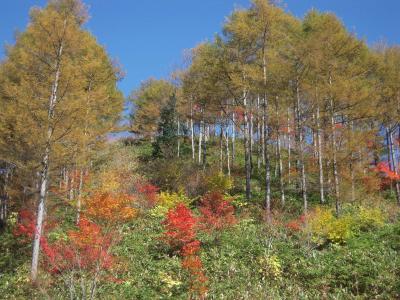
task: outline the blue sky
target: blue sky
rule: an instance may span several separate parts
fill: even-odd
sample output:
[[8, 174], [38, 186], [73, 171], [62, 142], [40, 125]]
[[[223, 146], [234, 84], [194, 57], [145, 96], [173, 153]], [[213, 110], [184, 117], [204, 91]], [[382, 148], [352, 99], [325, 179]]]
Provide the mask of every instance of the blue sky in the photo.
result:
[[[91, 18], [86, 26], [98, 39], [101, 44], [105, 46], [111, 56], [119, 61], [126, 73], [126, 77], [119, 85], [126, 96], [143, 81], [150, 77], [165, 77], [175, 68], [180, 66], [184, 49], [188, 49], [205, 40], [212, 39], [215, 33], [219, 32], [226, 16], [236, 7], [249, 7], [249, 0], [102, 0], [86, 0], [85, 3], [89, 5]], [[285, 0], [286, 10], [301, 18], [309, 9], [314, 8], [323, 11], [330, 11], [336, 13], [344, 22], [349, 29], [372, 44], [382, 39], [386, 40], [389, 44], [400, 44], [400, 19], [397, 15], [400, 11], [400, 0]], [[46, 0], [3, 0], [0, 12], [0, 44], [13, 44], [15, 30], [24, 30], [29, 19], [28, 14], [30, 6], [42, 6], [46, 5]], [[4, 52], [2, 47], [0, 57], [4, 57]]]

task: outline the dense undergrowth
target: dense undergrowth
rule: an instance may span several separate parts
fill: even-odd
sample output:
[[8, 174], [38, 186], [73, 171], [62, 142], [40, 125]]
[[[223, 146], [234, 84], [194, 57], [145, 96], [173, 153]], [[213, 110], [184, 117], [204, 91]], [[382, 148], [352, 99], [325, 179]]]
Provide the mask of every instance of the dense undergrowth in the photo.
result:
[[[135, 217], [118, 224], [118, 241], [110, 249], [114, 264], [105, 270], [97, 284], [96, 299], [181, 299], [196, 298], [219, 299], [395, 299], [400, 297], [400, 223], [395, 202], [389, 197], [361, 199], [355, 203], [343, 204], [341, 215], [337, 218], [329, 203], [321, 206], [311, 199], [311, 207], [307, 215], [300, 215], [301, 199], [294, 193], [289, 194], [284, 208], [279, 206], [279, 199], [274, 200], [274, 213], [271, 223], [266, 222], [262, 193], [254, 192], [251, 202], [244, 199], [241, 185], [216, 172], [204, 174], [200, 168], [197, 173], [200, 178], [197, 195], [191, 193], [192, 186], [178, 186], [174, 191], [159, 183], [164, 192], [150, 184], [135, 189], [153, 204], [144, 205], [136, 194]], [[14, 234], [22, 216], [15, 215], [9, 219], [9, 227], [1, 234], [0, 251], [0, 292], [3, 299], [55, 299], [70, 298], [70, 288], [64, 278], [45, 270], [40, 274], [39, 286], [32, 286], [28, 278], [30, 263], [31, 241]], [[168, 214], [180, 205], [188, 209], [197, 227], [183, 229], [173, 236], [176, 240], [182, 237], [182, 244], [170, 244], [165, 238]], [[75, 228], [73, 207], [61, 207], [53, 211], [59, 221], [58, 226], [49, 229], [48, 239], [54, 241], [65, 239], [66, 234]], [[128, 153], [135, 150], [141, 161], [146, 161], [146, 152], [140, 147], [114, 146], [110, 152], [118, 157], [119, 163], [108, 163], [108, 168], [120, 166], [122, 161], [133, 159]], [[190, 268], [184, 268], [184, 261], [188, 258], [197, 257], [205, 287], [199, 293], [193, 286], [197, 280]], [[145, 176], [148, 165], [137, 165], [134, 170], [141, 169]], [[171, 220], [179, 227], [179, 218], [186, 220], [175, 210], [177, 220]], [[185, 252], [179, 248], [188, 244], [195, 246]], [[77, 292], [76, 298], [90, 298]], [[174, 170], [170, 170], [166, 177], [174, 175]], [[191, 236], [178, 236], [190, 232]], [[104, 167], [98, 169], [104, 172]]]

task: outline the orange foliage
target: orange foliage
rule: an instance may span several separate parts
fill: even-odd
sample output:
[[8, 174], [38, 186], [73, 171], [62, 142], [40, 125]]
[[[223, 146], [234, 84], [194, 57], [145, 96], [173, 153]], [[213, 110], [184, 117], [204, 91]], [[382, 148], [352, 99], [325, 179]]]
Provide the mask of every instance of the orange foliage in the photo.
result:
[[88, 272], [97, 272], [100, 270], [106, 270], [112, 267], [114, 260], [109, 251], [113, 241], [116, 237], [115, 233], [111, 234], [104, 234], [99, 226], [91, 222], [84, 218], [79, 221], [77, 230], [72, 230], [68, 232], [68, 241], [59, 240], [50, 244], [45, 237], [42, 238], [41, 243], [44, 255], [46, 268], [53, 274], [58, 274], [67, 270], [84, 270]]
[[97, 193], [93, 194], [90, 198], [86, 199], [86, 214], [93, 218], [102, 220], [113, 223], [117, 222], [126, 221], [133, 218], [137, 215], [137, 210], [131, 206], [133, 205], [134, 199], [131, 195], [121, 193], [113, 194], [105, 192], [106, 193]]
[[376, 166], [377, 171], [382, 173], [385, 174], [386, 177], [392, 180], [400, 180], [400, 174], [397, 174], [390, 169], [389, 165], [385, 162], [380, 162], [379, 164], [378, 162], [377, 168]]

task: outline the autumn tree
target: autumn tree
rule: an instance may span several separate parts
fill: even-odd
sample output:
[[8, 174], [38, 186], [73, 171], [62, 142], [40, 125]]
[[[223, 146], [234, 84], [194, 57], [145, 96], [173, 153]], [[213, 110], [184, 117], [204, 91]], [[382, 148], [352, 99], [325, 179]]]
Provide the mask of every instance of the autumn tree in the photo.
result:
[[[122, 107], [121, 98], [115, 87], [116, 76], [105, 53], [98, 55], [103, 50], [96, 46], [95, 39], [82, 29], [87, 15], [84, 5], [79, 0], [51, 0], [45, 9], [33, 9], [31, 13], [31, 21], [27, 29], [17, 37], [16, 44], [8, 49], [7, 58], [3, 64], [1, 78], [1, 100], [4, 107], [1, 130], [1, 153], [6, 160], [13, 163], [32, 178], [36, 178], [31, 186], [38, 185], [39, 193], [36, 227], [33, 246], [32, 265], [32, 279], [36, 280], [38, 267], [41, 235], [45, 213], [48, 187], [52, 184], [50, 174], [56, 168], [61, 156], [70, 152], [67, 141], [78, 140], [76, 133], [89, 134], [89, 119], [81, 124], [88, 112], [92, 113], [91, 107], [101, 108], [101, 112], [95, 116], [97, 128], [103, 127], [97, 124], [107, 119], [110, 123], [114, 122]], [[103, 95], [92, 102], [103, 101], [100, 105], [87, 103], [89, 90], [88, 75], [89, 64], [96, 65], [95, 59], [108, 68], [108, 84], [102, 85]], [[90, 51], [98, 51], [94, 55]], [[109, 129], [109, 124], [104, 127]], [[96, 92], [100, 93], [100, 87]], [[94, 136], [98, 137], [98, 131]]]

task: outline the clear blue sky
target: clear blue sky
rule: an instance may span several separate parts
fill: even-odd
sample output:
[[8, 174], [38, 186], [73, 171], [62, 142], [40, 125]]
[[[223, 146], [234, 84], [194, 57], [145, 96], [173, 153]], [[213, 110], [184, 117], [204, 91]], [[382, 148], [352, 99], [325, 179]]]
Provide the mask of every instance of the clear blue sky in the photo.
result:
[[[213, 37], [215, 33], [219, 32], [226, 16], [233, 10], [235, 6], [244, 7], [249, 6], [249, 0], [111, 0], [86, 0], [85, 3], [89, 5], [91, 18], [86, 26], [106, 48], [112, 57], [118, 59], [126, 72], [126, 77], [119, 85], [126, 96], [144, 80], [150, 77], [163, 77], [168, 75], [181, 61], [183, 50], [193, 47], [200, 42]], [[314, 8], [323, 11], [330, 11], [337, 14], [351, 31], [356, 32], [359, 37], [364, 38], [371, 44], [383, 39], [392, 44], [400, 44], [400, 0], [286, 0], [286, 9], [298, 17], [302, 17], [309, 9]], [[29, 8], [33, 6], [42, 6], [46, 5], [46, 0], [2, 0], [0, 14], [0, 44], [13, 43], [15, 30], [24, 30], [28, 20]], [[0, 57], [4, 57], [4, 52], [2, 47]]]

